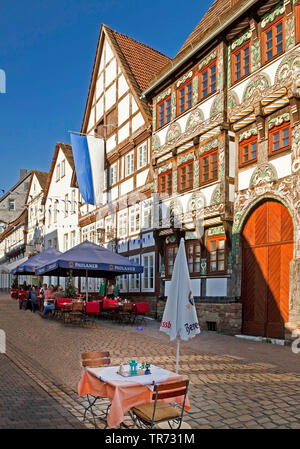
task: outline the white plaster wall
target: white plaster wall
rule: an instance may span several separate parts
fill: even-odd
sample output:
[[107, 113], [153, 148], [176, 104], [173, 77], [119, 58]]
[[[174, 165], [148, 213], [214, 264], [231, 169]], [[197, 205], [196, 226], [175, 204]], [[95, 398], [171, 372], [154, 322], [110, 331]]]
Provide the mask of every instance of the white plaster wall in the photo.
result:
[[133, 114], [138, 110], [138, 106], [133, 96], [131, 94], [132, 104], [132, 114]]
[[166, 140], [166, 136], [169, 129], [169, 127], [166, 127], [162, 129], [157, 132], [156, 135], [159, 137], [161, 145], [164, 145]]
[[95, 126], [95, 107], [93, 107], [92, 106], [90, 115], [89, 119], [88, 128], [89, 130]]
[[118, 96], [119, 98], [123, 96], [129, 89], [129, 87], [127, 83], [123, 74], [122, 73], [118, 80]]
[[235, 192], [235, 188], [233, 184], [229, 184], [229, 201], [233, 202], [234, 200]]
[[227, 278], [210, 278], [212, 279], [207, 278], [206, 281], [206, 296], [216, 296], [214, 297], [221, 296], [227, 296]]
[[103, 92], [104, 88], [104, 80], [103, 73], [102, 73], [99, 78], [96, 84], [96, 100], [98, 100], [98, 99]]
[[210, 118], [210, 113], [213, 101], [215, 100], [216, 96], [216, 95], [213, 96], [209, 98], [209, 99], [205, 101], [199, 106], [203, 112], [204, 116], [205, 121], [206, 120]]
[[128, 239], [129, 243], [129, 250], [135, 250], [140, 249], [141, 240], [140, 237], [132, 237]]
[[118, 130], [118, 141], [119, 143], [126, 139], [129, 135], [130, 130], [129, 129], [129, 123], [128, 123], [123, 126], [123, 127]]
[[153, 237], [153, 232], [149, 232], [151, 233], [143, 234], [142, 239], [142, 246], [143, 248], [148, 247], [154, 246], [155, 245], [155, 241]]
[[116, 76], [116, 60], [114, 57], [112, 60], [106, 68], [105, 71], [105, 80], [106, 86], [107, 86], [113, 82], [115, 80]]
[[209, 206], [211, 202], [211, 198], [214, 190], [215, 190], [216, 186], [216, 184], [201, 189], [201, 192], [204, 196], [206, 201], [206, 205]]
[[250, 183], [251, 177], [255, 169], [256, 168], [250, 168], [243, 171], [239, 172], [238, 177], [238, 189], [241, 190], [246, 189], [248, 188]]
[[235, 146], [236, 148], [235, 142], [229, 142], [229, 175], [230, 177], [234, 177], [235, 175], [235, 161], [236, 155]]
[[118, 124], [120, 125], [126, 121], [129, 117], [130, 113], [130, 95], [128, 94], [119, 102], [118, 107]]
[[284, 155], [275, 159], [270, 160], [271, 164], [275, 167], [279, 179], [288, 176], [292, 174], [291, 165], [292, 167], [291, 155], [292, 157], [291, 153]]
[[134, 132], [142, 126], [143, 126], [145, 122], [144, 121], [142, 114], [140, 112], [132, 118], [132, 132]]
[[121, 182], [120, 189], [120, 194], [123, 195], [127, 193], [128, 193], [133, 190], [133, 177], [130, 178], [122, 183]]
[[136, 187], [141, 187], [139, 186], [145, 185], [146, 180], [149, 172], [149, 169], [145, 170], [136, 175]]
[[112, 188], [111, 191], [111, 199], [114, 200], [118, 198], [118, 186], [116, 186]]
[[116, 102], [116, 83], [115, 83], [106, 91], [105, 96], [105, 110], [108, 111]]
[[105, 42], [105, 50], [106, 54], [105, 63], [107, 64], [109, 61], [114, 55], [110, 46], [107, 40]]
[[116, 134], [112, 135], [109, 139], [108, 138], [106, 142], [106, 146], [107, 152], [108, 152], [114, 149], [116, 145]]
[[103, 116], [104, 110], [104, 105], [103, 98], [105, 97], [102, 97], [96, 105], [96, 122], [98, 122], [101, 118]]

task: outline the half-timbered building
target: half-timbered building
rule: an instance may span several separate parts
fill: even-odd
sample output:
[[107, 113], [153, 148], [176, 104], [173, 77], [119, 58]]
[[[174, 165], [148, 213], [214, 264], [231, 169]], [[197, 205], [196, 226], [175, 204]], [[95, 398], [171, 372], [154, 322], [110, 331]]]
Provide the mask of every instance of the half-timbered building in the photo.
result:
[[[142, 91], [148, 86], [151, 78], [169, 61], [167, 57], [147, 46], [102, 24], [81, 131], [85, 134], [100, 136], [105, 139], [106, 164], [105, 169], [105, 185], [103, 206], [99, 207], [83, 204], [80, 208], [79, 223], [81, 230], [81, 241], [88, 240], [103, 245], [143, 265], [145, 272], [141, 275], [124, 275], [118, 279], [121, 294], [127, 298], [140, 297], [156, 298], [159, 288], [155, 275], [158, 266], [157, 253], [153, 236], [152, 213], [152, 184], [153, 180], [150, 168], [151, 156], [151, 109], [146, 101], [140, 99]], [[88, 290], [98, 290], [98, 285], [91, 278]], [[83, 279], [82, 287], [85, 288]]]
[[143, 92], [143, 98], [153, 102], [153, 117], [152, 164], [154, 175], [154, 191], [156, 195], [157, 243], [160, 248], [160, 269], [162, 276], [162, 293], [167, 294], [180, 236], [185, 238], [187, 258], [201, 324], [204, 328], [236, 334], [240, 333], [278, 338], [288, 338], [295, 329], [300, 328], [300, 161], [299, 138], [300, 132], [299, 111], [300, 77], [300, 2], [293, 0], [278, 1], [270, 0], [216, 0], [188, 38], [174, 60], [153, 78], [150, 87]]

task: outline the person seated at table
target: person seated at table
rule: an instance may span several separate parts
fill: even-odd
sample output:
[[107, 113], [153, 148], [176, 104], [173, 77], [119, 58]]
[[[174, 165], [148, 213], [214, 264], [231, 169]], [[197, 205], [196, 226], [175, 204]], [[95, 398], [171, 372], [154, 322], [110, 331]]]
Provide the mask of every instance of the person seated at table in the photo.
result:
[[42, 315], [43, 317], [47, 317], [49, 310], [54, 310], [55, 308], [55, 304], [47, 300], [53, 299], [54, 294], [55, 290], [53, 285], [50, 285], [48, 290], [45, 292], [44, 305], [44, 309]]

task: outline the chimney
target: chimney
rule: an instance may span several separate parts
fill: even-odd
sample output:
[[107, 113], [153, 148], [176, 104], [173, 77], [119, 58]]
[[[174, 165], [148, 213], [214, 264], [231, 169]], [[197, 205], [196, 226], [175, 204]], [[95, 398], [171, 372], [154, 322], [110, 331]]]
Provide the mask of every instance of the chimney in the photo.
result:
[[27, 169], [20, 169], [20, 179], [21, 179], [26, 175], [27, 171]]

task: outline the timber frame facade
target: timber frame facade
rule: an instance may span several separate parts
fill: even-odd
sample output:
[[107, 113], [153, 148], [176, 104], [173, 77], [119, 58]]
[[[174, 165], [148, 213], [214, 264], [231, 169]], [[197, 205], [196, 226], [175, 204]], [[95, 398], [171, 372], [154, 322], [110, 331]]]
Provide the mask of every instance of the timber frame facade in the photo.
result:
[[[222, 331], [223, 305], [232, 304], [231, 316], [235, 321], [229, 332], [289, 339], [294, 330], [300, 330], [300, 138], [299, 102], [300, 96], [300, 2], [295, 0], [275, 1], [216, 0], [188, 39], [174, 60], [153, 78], [150, 87], [143, 92], [143, 98], [153, 102], [152, 166], [154, 175], [154, 192], [157, 196], [156, 209], [157, 223], [156, 242], [160, 250], [160, 270], [162, 274], [162, 287], [166, 296], [180, 236], [185, 238], [193, 291], [201, 311], [200, 323], [205, 328], [215, 321], [215, 328]], [[210, 307], [204, 308], [207, 302], [217, 305], [212, 314]], [[255, 213], [252, 228], [246, 226]], [[246, 248], [251, 248], [251, 256], [247, 256]], [[203, 229], [197, 229], [197, 218]]]

